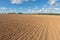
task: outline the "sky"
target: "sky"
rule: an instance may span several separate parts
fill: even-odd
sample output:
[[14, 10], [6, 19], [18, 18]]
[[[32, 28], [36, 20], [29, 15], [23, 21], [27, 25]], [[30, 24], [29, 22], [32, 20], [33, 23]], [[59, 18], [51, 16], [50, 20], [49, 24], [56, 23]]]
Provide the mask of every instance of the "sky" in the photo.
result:
[[16, 13], [20, 12], [25, 13], [60, 13], [60, 0], [0, 0], [0, 13], [9, 13], [10, 12], [11, 13], [16, 12]]

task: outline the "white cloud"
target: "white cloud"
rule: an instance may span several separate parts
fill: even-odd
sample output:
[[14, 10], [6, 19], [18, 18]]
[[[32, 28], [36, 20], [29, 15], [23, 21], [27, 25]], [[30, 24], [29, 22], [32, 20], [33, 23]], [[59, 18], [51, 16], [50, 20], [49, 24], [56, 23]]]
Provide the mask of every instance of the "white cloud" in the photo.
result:
[[11, 3], [14, 4], [18, 4], [22, 3], [22, 0], [11, 0]]
[[59, 13], [60, 9], [60, 8], [45, 8], [40, 10], [45, 13], [45, 12], [48, 13], [54, 12], [55, 13], [56, 12], [57, 14], [57, 10]]
[[0, 10], [3, 10], [1, 9], [5, 10], [7, 8], [4, 7], [0, 7]]
[[31, 9], [28, 9], [28, 12], [31, 12]]
[[[28, 2], [29, 0], [11, 0], [11, 3], [14, 4], [20, 4], [24, 2]], [[32, 1], [37, 1], [35, 0], [30, 0]]]
[[59, 13], [60, 9], [60, 8], [52, 8], [48, 7], [50, 8], [45, 8], [39, 9], [41, 8], [35, 9], [36, 8], [30, 9], [28, 9], [27, 12], [32, 13]]
[[36, 6], [32, 9], [37, 10], [39, 9], [38, 6], [34, 5]]
[[0, 13], [7, 13], [12, 12], [16, 12], [16, 9], [9, 8], [5, 7], [0, 7]]
[[60, 6], [60, 2], [56, 2], [60, 0], [49, 0], [49, 4], [53, 6]]
[[8, 10], [12, 8], [1, 7], [0, 6], [0, 10]]
[[56, 5], [56, 0], [49, 0], [49, 4], [52, 5]]
[[28, 10], [27, 11], [31, 13], [37, 13], [41, 11], [39, 7], [38, 6], [34, 6], [34, 8], [30, 8], [32, 7], [28, 8]]

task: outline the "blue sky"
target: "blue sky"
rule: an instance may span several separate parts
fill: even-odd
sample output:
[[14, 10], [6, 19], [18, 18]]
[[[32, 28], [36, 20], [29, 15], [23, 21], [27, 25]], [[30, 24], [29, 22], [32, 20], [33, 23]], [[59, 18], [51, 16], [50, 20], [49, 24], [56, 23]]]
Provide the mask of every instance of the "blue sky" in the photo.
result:
[[19, 13], [17, 12], [28, 13], [49, 13], [53, 12], [56, 13], [60, 13], [60, 0], [0, 0], [0, 13], [7, 13], [12, 12], [16, 12]]

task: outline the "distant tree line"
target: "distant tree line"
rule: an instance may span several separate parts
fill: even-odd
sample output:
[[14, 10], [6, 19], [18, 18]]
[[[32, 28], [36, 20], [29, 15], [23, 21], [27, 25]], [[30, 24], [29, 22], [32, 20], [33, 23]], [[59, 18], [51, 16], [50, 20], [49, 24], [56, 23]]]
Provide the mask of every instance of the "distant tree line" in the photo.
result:
[[15, 13], [7, 13], [10, 14], [22, 14], [24, 13], [19, 13], [21, 12], [17, 13], [13, 12]]
[[60, 15], [60, 13], [28, 13], [31, 15]]
[[38, 15], [60, 15], [60, 13], [38, 13]]
[[0, 13], [3, 14], [23, 14], [34, 15], [60, 15], [60, 13], [20, 13], [22, 12], [17, 13], [13, 12], [14, 13]]

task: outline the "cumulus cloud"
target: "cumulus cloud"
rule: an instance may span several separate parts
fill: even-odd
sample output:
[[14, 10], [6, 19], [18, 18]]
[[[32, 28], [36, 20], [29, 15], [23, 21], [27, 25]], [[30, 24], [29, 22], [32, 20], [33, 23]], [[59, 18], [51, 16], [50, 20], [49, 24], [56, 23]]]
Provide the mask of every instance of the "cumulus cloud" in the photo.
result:
[[59, 13], [60, 9], [60, 8], [45, 8], [40, 10], [42, 10], [42, 12], [51, 13], [52, 12], [53, 13], [58, 11]]
[[[11, 0], [11, 3], [14, 4], [19, 4], [24, 2], [28, 2], [29, 0]], [[37, 1], [35, 0], [30, 0], [32, 1]]]
[[56, 0], [49, 0], [50, 5], [56, 5]]
[[1, 7], [0, 6], [0, 10], [8, 10], [12, 8]]
[[60, 9], [60, 8], [41, 8], [43, 9], [37, 8], [39, 9], [34, 8], [32, 9], [28, 9], [28, 11], [26, 12], [33, 13], [59, 13]]
[[27, 11], [31, 13], [39, 13], [41, 11], [39, 7], [38, 9], [38, 6], [33, 7], [35, 8], [28, 8], [28, 10]]
[[28, 9], [28, 12], [31, 12], [31, 9]]
[[0, 10], [3, 10], [1, 9], [5, 10], [7, 8], [4, 7], [0, 7]]
[[60, 2], [57, 2], [60, 0], [49, 0], [49, 4], [53, 6], [60, 6]]
[[49, 4], [52, 5], [56, 5], [56, 0], [49, 0]]
[[22, 3], [22, 0], [11, 0], [11, 3], [14, 4], [18, 4]]
[[16, 9], [9, 8], [5, 7], [0, 7], [0, 13], [7, 13], [12, 12], [16, 12]]

